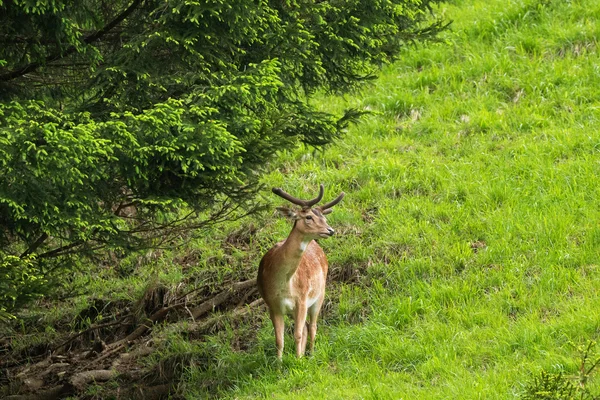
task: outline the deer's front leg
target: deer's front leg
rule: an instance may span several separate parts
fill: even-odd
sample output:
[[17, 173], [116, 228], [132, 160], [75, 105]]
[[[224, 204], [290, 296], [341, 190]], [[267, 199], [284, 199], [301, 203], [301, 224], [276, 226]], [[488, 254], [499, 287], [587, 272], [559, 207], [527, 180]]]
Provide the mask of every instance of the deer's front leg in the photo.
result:
[[294, 337], [296, 345], [296, 357], [302, 357], [304, 353], [303, 338], [305, 339], [305, 335], [307, 312], [307, 308], [305, 303], [300, 303], [296, 305], [296, 310], [294, 318], [295, 320], [294, 333]]
[[274, 327], [277, 351], [277, 356], [279, 360], [281, 360], [284, 346], [284, 314], [279, 314], [271, 313], [271, 319]]

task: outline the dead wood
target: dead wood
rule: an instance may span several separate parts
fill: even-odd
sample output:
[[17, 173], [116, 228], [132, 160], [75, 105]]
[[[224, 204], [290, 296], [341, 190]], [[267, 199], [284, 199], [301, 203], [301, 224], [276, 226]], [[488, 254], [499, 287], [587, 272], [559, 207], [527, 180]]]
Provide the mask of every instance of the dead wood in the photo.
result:
[[[177, 309], [186, 307], [186, 303], [180, 303], [160, 309], [148, 318], [147, 322], [140, 326], [126, 337], [107, 346], [106, 351], [99, 355], [99, 357], [90, 362], [95, 364], [109, 357], [131, 342], [137, 339], [150, 330], [152, 325], [165, 319], [170, 311]], [[245, 281], [234, 283], [228, 289], [224, 290], [212, 298], [202, 303], [191, 311], [194, 320], [200, 317], [230, 299], [233, 294], [239, 291], [256, 285], [256, 279], [251, 279]], [[213, 322], [208, 322], [207, 326], [213, 325], [218, 319]]]
[[12, 395], [5, 398], [5, 400], [57, 400], [69, 395], [73, 393], [73, 388], [68, 385], [62, 384], [64, 385], [58, 385], [46, 390], [42, 390], [35, 393], [26, 394], [20, 395]]
[[91, 370], [77, 373], [70, 377], [70, 379], [64, 384], [55, 386], [49, 389], [39, 391], [32, 393], [20, 395], [13, 395], [6, 397], [6, 400], [57, 400], [74, 394], [78, 391], [83, 390], [89, 384], [93, 382], [100, 382], [107, 381], [117, 376], [118, 374], [116, 370]]
[[[230, 320], [245, 316], [254, 308], [264, 302], [261, 298], [249, 304], [243, 304], [256, 293], [256, 278], [234, 283], [211, 298], [191, 309], [187, 309], [187, 301], [161, 308], [146, 319], [132, 332], [122, 339], [114, 342], [101, 349], [82, 350], [68, 355], [47, 357], [35, 364], [25, 368], [18, 374], [29, 393], [12, 395], [6, 398], [13, 400], [53, 400], [75, 395], [83, 391], [94, 382], [104, 382], [119, 376], [123, 379], [135, 381], [139, 379], [128, 375], [127, 364], [133, 361], [138, 355], [136, 350], [132, 353], [123, 354], [123, 349], [150, 331], [153, 325], [166, 319], [173, 310], [185, 309], [194, 320], [189, 330], [204, 332], [212, 328], [225, 318]], [[121, 393], [129, 398], [138, 399], [159, 399], [167, 397], [176, 387], [170, 384], [149, 387], [142, 385], [132, 385]], [[52, 354], [88, 332], [125, 323], [124, 319], [131, 316], [130, 312], [125, 315], [121, 314], [118, 320], [92, 326], [75, 334], [51, 349]], [[208, 318], [197, 322], [197, 318], [205, 317], [208, 313], [226, 304], [230, 307], [237, 305], [230, 313]], [[53, 381], [56, 386], [43, 390], [43, 380]], [[152, 350], [140, 348], [139, 355], [146, 354]], [[27, 385], [26, 379], [40, 379]], [[112, 363], [105, 360], [111, 358], [115, 358]], [[44, 379], [45, 375], [51, 379]]]
[[193, 318], [196, 320], [203, 315], [212, 310], [229, 299], [232, 294], [240, 290], [256, 286], [256, 279], [252, 279], [244, 281], [235, 283], [231, 285], [231, 287], [221, 292], [214, 297], [202, 303], [196, 307], [191, 310]]
[[49, 367], [49, 366], [53, 364], [53, 361], [51, 357], [46, 357], [45, 359], [38, 362], [34, 364], [28, 366], [24, 369], [18, 374], [17, 373], [17, 377], [21, 376], [25, 376], [28, 372], [33, 370], [40, 369], [44, 368], [45, 369]]
[[79, 337], [89, 332], [94, 330], [112, 326], [121, 324], [123, 320], [126, 316], [125, 316], [118, 320], [108, 323], [94, 325], [89, 327], [89, 328], [74, 335], [59, 345], [55, 347], [50, 351], [53, 353], [57, 351], [57, 350], [70, 343]]
[[44, 353], [31, 356], [16, 361], [6, 362], [2, 360], [0, 360], [0, 368], [6, 369], [20, 366], [24, 364], [26, 364], [34, 360], [42, 358], [47, 358], [48, 356], [47, 352], [44, 352]]
[[155, 349], [151, 347], [145, 346], [140, 346], [130, 352], [120, 354], [112, 363], [111, 366], [112, 369], [116, 369], [123, 364], [130, 362], [135, 359], [146, 356], [152, 353]]
[[85, 371], [74, 374], [69, 380], [71, 384], [74, 387], [79, 390], [83, 390], [89, 383], [96, 382], [100, 382], [107, 381], [114, 378], [119, 375], [116, 370], [88, 370], [90, 371]]
[[138, 338], [148, 331], [154, 323], [159, 322], [165, 319], [169, 312], [175, 309], [181, 308], [185, 306], [185, 303], [179, 303], [174, 305], [160, 309], [148, 318], [147, 323], [144, 324], [135, 329], [135, 330], [126, 337], [118, 341], [113, 343], [108, 346], [108, 350], [112, 350], [134, 340]]
[[[226, 301], [236, 292], [256, 285], [256, 279], [251, 279], [245, 281], [234, 283], [228, 289], [224, 290], [211, 299], [205, 301], [190, 311], [194, 319], [194, 320], [200, 317]], [[137, 339], [148, 331], [154, 323], [164, 320], [170, 311], [185, 307], [186, 303], [179, 303], [174, 305], [160, 309], [151, 316], [146, 324], [140, 326], [126, 337], [109, 345], [108, 350], [110, 351], [127, 343]], [[100, 358], [105, 358], [104, 355]]]
[[258, 292], [258, 286], [251, 288], [238, 303], [235, 308], [240, 307], [247, 303], [247, 300], [256, 293]]
[[107, 358], [121, 350], [121, 349], [125, 347], [126, 343], [127, 342], [122, 342], [120, 341], [113, 346], [107, 351], [103, 353], [97, 358], [89, 362], [86, 366], [87, 367], [93, 364], [97, 364], [101, 361]]
[[135, 390], [132, 397], [135, 400], [159, 400], [167, 397], [174, 388], [172, 384], [164, 384], [162, 385], [158, 385], [147, 387], [140, 387]]
[[[216, 316], [211, 318], [191, 324], [189, 330], [197, 332], [203, 332], [209, 329], [223, 319], [224, 316]], [[228, 317], [232, 319], [236, 319], [242, 317], [246, 315], [254, 308], [263, 304], [264, 300], [260, 298], [251, 303], [243, 306], [237, 307]]]

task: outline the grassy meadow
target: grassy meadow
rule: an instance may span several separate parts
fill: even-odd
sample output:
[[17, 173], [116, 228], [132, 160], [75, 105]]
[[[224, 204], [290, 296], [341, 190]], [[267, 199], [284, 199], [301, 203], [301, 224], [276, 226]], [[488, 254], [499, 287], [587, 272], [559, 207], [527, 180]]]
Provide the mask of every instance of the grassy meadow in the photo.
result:
[[[293, 340], [288, 333], [283, 366], [274, 363], [274, 339], [269, 319], [261, 315], [258, 333], [243, 352], [231, 350], [230, 342], [237, 334], [234, 329], [201, 344], [186, 344], [197, 351], [211, 351], [215, 361], [208, 369], [192, 368], [182, 388], [189, 398], [202, 397], [206, 381], [221, 380], [210, 387], [225, 398], [433, 399], [518, 398], [534, 374], [542, 370], [575, 374], [580, 366], [577, 346], [598, 338], [600, 319], [600, 225], [598, 173], [600, 169], [600, 58], [598, 54], [600, 3], [589, 1], [464, 1], [442, 6], [444, 16], [455, 21], [441, 43], [408, 49], [402, 60], [385, 69], [375, 85], [355, 96], [321, 99], [323, 109], [366, 108], [374, 113], [323, 154], [306, 149], [282, 156], [284, 163], [264, 180], [268, 186], [281, 186], [292, 193], [309, 197], [323, 181], [328, 199], [345, 190], [348, 194], [329, 219], [340, 235], [323, 242], [332, 268], [350, 269], [355, 280], [331, 283], [314, 356], [297, 361], [293, 356]], [[256, 247], [264, 249], [287, 234], [290, 225], [268, 214], [263, 221], [244, 221], [262, 226], [255, 236]], [[277, 206], [280, 199], [265, 193]]]
[[[345, 191], [347, 195], [328, 220], [338, 235], [320, 242], [329, 257], [331, 279], [319, 327], [315, 355], [296, 360], [291, 332], [288, 327], [283, 362], [277, 363], [272, 325], [264, 309], [255, 310], [241, 322], [232, 321], [210, 336], [194, 337], [184, 334], [187, 323], [167, 324], [151, 333], [157, 352], [145, 359], [146, 367], [178, 359], [181, 380], [177, 391], [183, 398], [282, 399], [518, 399], [533, 376], [543, 371], [576, 375], [581, 363], [577, 348], [600, 335], [600, 187], [597, 178], [600, 168], [600, 23], [600, 2], [589, 0], [460, 0], [441, 6], [439, 11], [454, 22], [440, 42], [408, 48], [400, 61], [384, 69], [379, 79], [360, 94], [316, 99], [324, 110], [367, 109], [373, 112], [323, 153], [304, 148], [281, 156], [281, 163], [263, 179], [266, 187], [279, 186], [297, 197], [312, 197], [324, 182], [326, 201]], [[136, 300], [151, 281], [174, 287], [193, 287], [255, 277], [261, 255], [290, 232], [290, 224], [270, 212], [197, 233], [180, 249], [163, 250], [121, 262], [119, 268], [102, 270], [87, 284], [97, 297]], [[71, 299], [71, 313], [87, 307], [89, 298]], [[264, 199], [276, 207], [284, 202], [265, 189]], [[44, 318], [49, 321], [65, 311], [49, 310]], [[600, 388], [594, 378], [589, 385]]]
[[[446, 16], [455, 21], [441, 43], [408, 49], [401, 61], [385, 69], [374, 86], [355, 96], [322, 99], [323, 109], [339, 109], [350, 106], [371, 109], [374, 114], [321, 155], [305, 150], [283, 156], [284, 163], [264, 181], [308, 198], [323, 181], [330, 199], [343, 189], [348, 195], [328, 220], [341, 234], [323, 243], [332, 268], [351, 268], [358, 279], [348, 283], [331, 283], [314, 356], [300, 361], [293, 359], [293, 340], [287, 335], [286, 357], [282, 367], [275, 365], [272, 326], [264, 317], [257, 336], [245, 352], [233, 352], [228, 344], [236, 332], [213, 339], [218, 361], [208, 371], [191, 370], [185, 388], [190, 398], [202, 396], [202, 382], [213, 376], [226, 376], [221, 397], [244, 398], [417, 399], [495, 399], [518, 398], [533, 375], [541, 370], [576, 374], [580, 361], [576, 346], [598, 338], [600, 318], [600, 244], [599, 173], [600, 61], [598, 50], [600, 3], [592, 1], [493, 1], [459, 1], [442, 7]], [[268, 215], [256, 238], [262, 248], [287, 234], [289, 225]]]

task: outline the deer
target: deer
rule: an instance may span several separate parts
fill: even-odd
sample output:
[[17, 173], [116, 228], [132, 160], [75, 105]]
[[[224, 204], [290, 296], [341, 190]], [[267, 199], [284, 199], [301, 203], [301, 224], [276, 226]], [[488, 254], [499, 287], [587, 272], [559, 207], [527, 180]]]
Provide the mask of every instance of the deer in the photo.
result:
[[293, 221], [293, 228], [286, 239], [277, 243], [263, 255], [259, 265], [257, 283], [259, 292], [268, 308], [271, 321], [274, 327], [278, 360], [282, 360], [284, 344], [284, 315], [291, 315], [294, 321], [294, 337], [297, 357], [302, 357], [305, 353], [308, 335], [310, 338], [309, 353], [314, 353], [314, 344], [317, 331], [317, 320], [324, 301], [328, 263], [325, 253], [315, 239], [332, 237], [335, 232], [328, 224], [325, 216], [333, 211], [332, 207], [338, 204], [346, 194], [342, 192], [337, 198], [323, 205], [314, 207], [322, 199], [325, 187], [321, 183], [319, 195], [311, 200], [302, 200], [292, 196], [279, 188], [273, 188], [271, 192], [301, 208], [276, 207], [280, 214]]

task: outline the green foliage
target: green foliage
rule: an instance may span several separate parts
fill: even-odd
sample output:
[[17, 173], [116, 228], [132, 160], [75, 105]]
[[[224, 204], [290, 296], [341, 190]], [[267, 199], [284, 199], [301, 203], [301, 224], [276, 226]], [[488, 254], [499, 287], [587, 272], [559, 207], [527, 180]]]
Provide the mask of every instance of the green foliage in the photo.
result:
[[543, 371], [535, 378], [533, 383], [526, 389], [526, 393], [522, 397], [523, 399], [530, 400], [544, 400], [559, 399], [568, 400], [583, 399], [582, 394], [577, 390], [577, 386], [570, 380], [561, 373], [554, 374]]
[[255, 200], [261, 174], [278, 153], [300, 145], [323, 146], [338, 138], [363, 112], [351, 109], [330, 114], [316, 109], [309, 99], [319, 91], [348, 92], [373, 77], [379, 66], [397, 58], [406, 43], [433, 38], [445, 25], [429, 15], [431, 1], [374, 1], [367, 8], [361, 2], [229, 1], [200, 2], [187, 0], [137, 0], [112, 2], [35, 0], [0, 2], [0, 145], [0, 255], [25, 258], [34, 255], [33, 264], [45, 260], [77, 254], [91, 255], [101, 248], [134, 250], [158, 245], [185, 230], [253, 213], [261, 207]]
[[46, 287], [47, 281], [40, 272], [31, 258], [22, 258], [11, 256], [0, 257], [0, 322], [14, 317], [11, 313], [14, 309], [43, 294]]
[[592, 374], [600, 362], [600, 357], [591, 355], [592, 351], [596, 344], [594, 341], [590, 341], [586, 347], [579, 346], [579, 350], [581, 357], [579, 372], [577, 376], [570, 377], [561, 372], [557, 373], [550, 373], [546, 371], [541, 371], [526, 388], [524, 394], [520, 397], [525, 400], [549, 400], [553, 399], [572, 400], [592, 400], [600, 397], [594, 394], [587, 384], [590, 379]]

